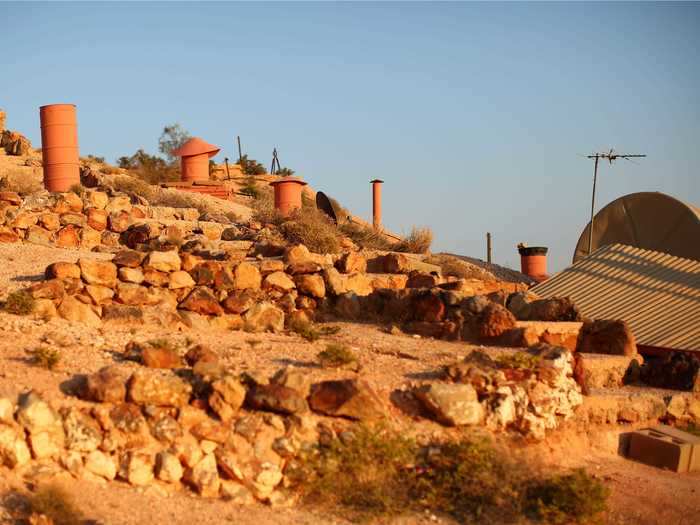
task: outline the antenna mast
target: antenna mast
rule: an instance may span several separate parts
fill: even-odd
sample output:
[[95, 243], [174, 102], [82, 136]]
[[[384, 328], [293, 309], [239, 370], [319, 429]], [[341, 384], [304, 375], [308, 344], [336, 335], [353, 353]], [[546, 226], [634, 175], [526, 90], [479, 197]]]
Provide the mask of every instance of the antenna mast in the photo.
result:
[[594, 159], [594, 172], [592, 196], [591, 207], [591, 216], [589, 230], [588, 255], [592, 252], [592, 240], [594, 220], [595, 199], [598, 165], [600, 159], [608, 160], [611, 166], [614, 160], [621, 158], [628, 160], [632, 158], [642, 158], [647, 156], [644, 154], [616, 154], [612, 148], [608, 152], [596, 153], [586, 156], [590, 159]]

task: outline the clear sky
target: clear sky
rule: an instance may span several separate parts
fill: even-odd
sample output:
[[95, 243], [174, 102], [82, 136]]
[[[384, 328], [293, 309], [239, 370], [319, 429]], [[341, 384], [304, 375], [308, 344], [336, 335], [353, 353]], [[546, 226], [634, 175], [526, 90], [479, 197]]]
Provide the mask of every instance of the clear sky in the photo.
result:
[[269, 165], [272, 148], [277, 146], [282, 162], [357, 214], [371, 218], [370, 179], [384, 178], [384, 223], [395, 232], [408, 232], [413, 224], [429, 226], [435, 231], [434, 248], [485, 258], [485, 231], [493, 233], [495, 262], [518, 267], [517, 242], [550, 246], [550, 270], [560, 270], [570, 261], [577, 238], [588, 220], [593, 165], [581, 155], [608, 148], [649, 155], [635, 164], [623, 161], [601, 170], [597, 198], [600, 207], [618, 196], [637, 191], [662, 191], [695, 204], [700, 204], [700, 4], [572, 3], [561, 4], [397, 3], [110, 3], [34, 4], [1, 2], [0, 107], [8, 111], [8, 127], [25, 133], [39, 147], [39, 105], [68, 102], [78, 105], [80, 151], [113, 160], [141, 148], [157, 153], [157, 140], [164, 125], [178, 121], [193, 134], [223, 147], [216, 161], [235, 157], [234, 138], [241, 135], [245, 153]]

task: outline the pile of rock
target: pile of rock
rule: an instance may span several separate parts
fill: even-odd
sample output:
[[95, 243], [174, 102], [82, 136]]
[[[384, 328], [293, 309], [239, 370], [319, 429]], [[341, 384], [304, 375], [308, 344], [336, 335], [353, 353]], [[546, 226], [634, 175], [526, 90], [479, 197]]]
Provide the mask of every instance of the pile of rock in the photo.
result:
[[5, 154], [15, 156], [28, 156], [32, 151], [31, 142], [25, 136], [18, 132], [2, 129], [2, 125], [0, 125], [0, 149], [4, 150]]
[[544, 439], [546, 430], [556, 428], [560, 421], [572, 418], [575, 408], [583, 402], [580, 388], [573, 376], [573, 355], [565, 349], [541, 343], [524, 353], [515, 354], [500, 362], [479, 351], [473, 352], [462, 361], [444, 368], [444, 376], [449, 382], [432, 383], [418, 387], [413, 393], [428, 412], [438, 421], [450, 426], [471, 425], [484, 425], [491, 429], [513, 429], [533, 438]]
[[87, 377], [76, 394], [93, 405], [53, 407], [33, 392], [20, 396], [16, 408], [10, 399], [0, 399], [0, 463], [12, 468], [22, 468], [33, 460], [53, 460], [73, 475], [125, 481], [138, 487], [158, 483], [164, 486], [187, 485], [204, 497], [224, 497], [243, 503], [258, 500], [276, 503], [285, 500], [280, 490], [288, 461], [303, 447], [312, 447], [323, 437], [332, 438], [347, 425], [347, 421], [329, 419], [323, 415], [370, 422], [386, 416], [385, 408], [371, 388], [359, 380], [327, 381], [311, 384], [307, 375], [297, 369], [283, 368], [268, 380], [233, 374], [220, 366], [212, 350], [198, 346], [189, 349], [185, 357], [194, 367], [188, 368], [177, 353], [163, 360], [170, 350], [136, 343], [127, 350], [132, 354], [137, 353], [142, 361], [169, 367], [178, 366], [178, 371], [139, 368], [129, 375], [123, 369], [107, 367]]

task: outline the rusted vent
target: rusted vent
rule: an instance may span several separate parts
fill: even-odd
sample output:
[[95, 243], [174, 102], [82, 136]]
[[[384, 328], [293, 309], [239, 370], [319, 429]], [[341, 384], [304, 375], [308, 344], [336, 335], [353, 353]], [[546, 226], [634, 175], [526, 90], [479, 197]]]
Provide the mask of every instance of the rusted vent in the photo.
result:
[[660, 468], [664, 468], [677, 472], [689, 472], [700, 471], [700, 438], [688, 433], [666, 425], [659, 425], [655, 427], [644, 429], [634, 432], [630, 435], [627, 456], [631, 459]]
[[40, 107], [40, 112], [44, 185], [49, 192], [64, 192], [69, 190], [72, 186], [80, 184], [80, 172], [77, 127], [76, 106], [72, 104], [53, 104]]
[[181, 158], [181, 181], [197, 181], [209, 179], [209, 158], [213, 157], [220, 151], [219, 147], [212, 145], [197, 137], [193, 137], [179, 148], [173, 151], [173, 155]]
[[274, 200], [275, 208], [284, 217], [289, 216], [293, 210], [302, 208], [302, 189], [307, 183], [301, 179], [296, 177], [283, 177], [269, 184], [274, 187]]
[[381, 192], [381, 185], [385, 182], [379, 179], [375, 179], [370, 181], [372, 185], [373, 195], [373, 225], [375, 229], [380, 229], [382, 220]]
[[537, 247], [529, 247], [523, 244], [519, 244], [518, 249], [521, 259], [521, 272], [538, 282], [542, 282], [548, 279], [547, 270], [547, 256], [548, 248], [539, 246]]

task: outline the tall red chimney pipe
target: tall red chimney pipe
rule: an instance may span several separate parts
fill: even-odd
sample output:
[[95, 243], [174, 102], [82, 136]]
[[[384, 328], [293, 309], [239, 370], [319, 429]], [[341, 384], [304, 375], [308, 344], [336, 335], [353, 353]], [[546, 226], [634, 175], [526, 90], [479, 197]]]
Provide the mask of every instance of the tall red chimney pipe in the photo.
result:
[[373, 225], [375, 229], [381, 229], [382, 215], [381, 190], [381, 185], [385, 182], [379, 179], [375, 179], [371, 181], [373, 193]]
[[40, 107], [40, 113], [42, 148], [44, 183], [45, 188], [51, 192], [67, 192], [72, 186], [80, 184], [80, 174], [77, 127], [76, 106], [72, 104], [53, 104]]

